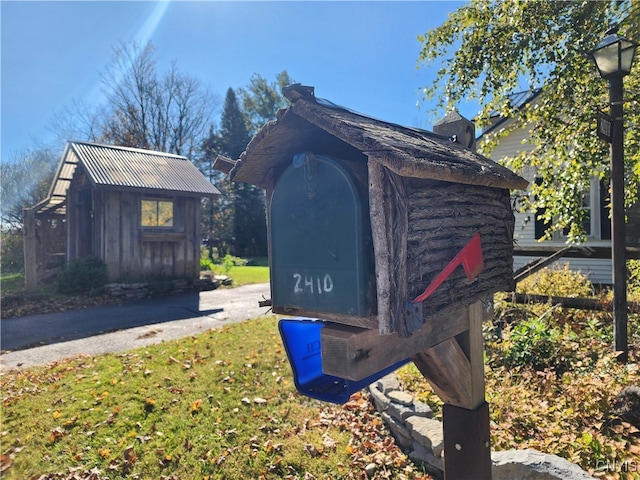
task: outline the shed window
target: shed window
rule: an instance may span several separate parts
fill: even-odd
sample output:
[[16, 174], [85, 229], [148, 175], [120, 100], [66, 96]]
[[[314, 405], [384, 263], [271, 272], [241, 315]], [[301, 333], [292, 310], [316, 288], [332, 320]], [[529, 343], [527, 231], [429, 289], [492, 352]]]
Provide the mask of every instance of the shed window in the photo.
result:
[[174, 203], [170, 200], [153, 200], [145, 199], [141, 201], [141, 227], [173, 227], [173, 211]]

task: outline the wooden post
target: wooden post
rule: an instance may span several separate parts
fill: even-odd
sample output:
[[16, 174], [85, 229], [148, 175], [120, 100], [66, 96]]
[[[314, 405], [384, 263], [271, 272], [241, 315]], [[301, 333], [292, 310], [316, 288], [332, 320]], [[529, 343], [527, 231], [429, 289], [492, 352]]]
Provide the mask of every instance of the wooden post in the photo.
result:
[[485, 402], [475, 410], [470, 410], [447, 404], [443, 406], [444, 451], [445, 480], [491, 480], [492, 476], [491, 471], [489, 405]]
[[491, 480], [491, 454], [489, 438], [489, 410], [485, 398], [484, 367], [482, 327], [484, 316], [482, 301], [469, 306], [469, 329], [465, 332], [447, 340], [412, 357], [412, 361], [429, 382], [437, 394], [445, 403], [443, 410], [443, 423], [445, 450], [445, 480]]
[[36, 230], [35, 211], [26, 207], [23, 211], [23, 241], [24, 257], [25, 279], [25, 290], [32, 291], [36, 290], [38, 284], [37, 271], [37, 243]]

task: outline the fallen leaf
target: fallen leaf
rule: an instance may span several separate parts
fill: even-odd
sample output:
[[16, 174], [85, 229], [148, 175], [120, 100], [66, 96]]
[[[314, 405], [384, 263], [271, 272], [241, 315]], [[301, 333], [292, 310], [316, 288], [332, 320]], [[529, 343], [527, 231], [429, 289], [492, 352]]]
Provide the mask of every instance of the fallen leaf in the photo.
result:
[[196, 413], [201, 410], [202, 401], [203, 403], [202, 399], [198, 399], [194, 401], [191, 406], [191, 413]]
[[323, 437], [323, 446], [328, 449], [335, 449], [336, 445], [337, 445], [337, 441], [331, 438], [328, 434], [324, 434]]

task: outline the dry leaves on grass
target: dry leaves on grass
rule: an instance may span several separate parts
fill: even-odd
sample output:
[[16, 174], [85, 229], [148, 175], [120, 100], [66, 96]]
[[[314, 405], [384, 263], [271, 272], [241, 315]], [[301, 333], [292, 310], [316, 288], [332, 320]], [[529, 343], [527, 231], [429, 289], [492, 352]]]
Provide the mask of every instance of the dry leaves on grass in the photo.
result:
[[107, 295], [85, 296], [66, 296], [54, 297], [42, 295], [18, 294], [2, 296], [2, 318], [17, 318], [29, 315], [43, 314], [48, 313], [55, 313], [69, 310], [73, 310], [96, 306], [120, 303], [123, 301]]
[[[350, 478], [361, 479], [388, 479], [392, 478], [418, 480], [432, 480], [432, 476], [418, 471], [405, 454], [396, 443], [372, 405], [367, 394], [363, 392], [357, 392], [344, 406], [327, 406], [321, 410], [319, 424], [326, 426], [332, 424], [350, 433], [353, 437], [346, 449], [351, 458]], [[309, 446], [309, 454], [328, 449], [335, 448], [335, 442], [325, 435], [320, 446]]]

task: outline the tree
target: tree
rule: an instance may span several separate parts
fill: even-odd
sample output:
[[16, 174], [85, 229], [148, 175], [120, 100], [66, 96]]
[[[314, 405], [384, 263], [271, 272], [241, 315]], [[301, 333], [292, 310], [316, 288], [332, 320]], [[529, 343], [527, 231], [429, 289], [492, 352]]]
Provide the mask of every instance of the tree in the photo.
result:
[[251, 134], [248, 127], [248, 121], [246, 116], [239, 106], [235, 92], [232, 88], [228, 88], [226, 95], [224, 105], [220, 121], [220, 146], [224, 154], [233, 159], [237, 159], [244, 150], [251, 138]]
[[241, 100], [243, 109], [249, 120], [251, 133], [255, 134], [269, 121], [274, 119], [277, 111], [288, 106], [288, 102], [281, 94], [282, 87], [295, 83], [293, 82], [286, 70], [277, 74], [275, 82], [270, 83], [258, 73], [253, 74], [247, 87], [238, 89], [238, 94]]
[[27, 150], [20, 154], [16, 158], [1, 164], [0, 185], [0, 219], [2, 226], [2, 231], [21, 229], [23, 220], [23, 209], [34, 205], [42, 200], [47, 196], [53, 177], [59, 156], [51, 150], [46, 148], [37, 148], [35, 149]]
[[204, 164], [208, 164], [210, 178], [222, 192], [221, 197], [209, 204], [205, 214], [209, 222], [206, 229], [210, 242], [210, 247], [214, 243], [222, 255], [229, 249], [236, 255], [247, 256], [266, 256], [266, 226], [264, 192], [251, 185], [241, 182], [231, 182], [228, 177], [213, 171], [211, 165], [218, 154], [237, 159], [245, 148], [251, 137], [248, 127], [247, 117], [239, 107], [235, 91], [228, 88], [220, 122], [220, 129], [216, 132], [212, 127], [208, 136], [203, 143]]
[[207, 133], [207, 129], [217, 108], [217, 101], [197, 79], [179, 71], [175, 61], [163, 76], [157, 70], [154, 46], [150, 43], [142, 47], [135, 42], [122, 43], [113, 50], [113, 57], [100, 78], [107, 101], [102, 105], [92, 108], [77, 102], [67, 109], [58, 123], [58, 129], [63, 129], [68, 139], [71, 131], [74, 137], [86, 140], [172, 153], [192, 158]]
[[22, 270], [24, 264], [23, 247], [23, 209], [35, 205], [46, 197], [53, 177], [58, 157], [56, 153], [46, 148], [38, 148], [26, 151], [10, 161], [1, 163], [0, 182], [0, 242], [1, 250], [0, 255], [1, 269], [6, 272]]
[[198, 167], [218, 189], [221, 193], [220, 197], [203, 199], [202, 208], [202, 230], [204, 239], [209, 251], [209, 257], [213, 260], [213, 247], [217, 248], [219, 256], [223, 256], [231, 252], [234, 241], [234, 197], [233, 186], [227, 175], [213, 168], [213, 164], [219, 154], [223, 154], [222, 139], [212, 124], [207, 136], [202, 143]]
[[[505, 160], [507, 166], [520, 173], [526, 165], [535, 167], [542, 182], [531, 185], [531, 196], [523, 197], [521, 207], [528, 212], [544, 209], [544, 220], [552, 223], [552, 230], [569, 230], [570, 242], [584, 239], [581, 202], [592, 176], [608, 179], [608, 146], [595, 136], [595, 112], [608, 104], [607, 83], [600, 79], [594, 65], [587, 56], [612, 25], [620, 25], [620, 32], [638, 41], [640, 10], [638, 4], [630, 0], [618, 2], [512, 2], [473, 0], [450, 15], [444, 24], [417, 38], [423, 46], [417, 62], [428, 65], [441, 61], [434, 84], [424, 89], [427, 98], [439, 96], [436, 110], [450, 109], [463, 100], [476, 100], [484, 105], [476, 121], [486, 125], [491, 111], [516, 120], [503, 131], [489, 134], [482, 153], [488, 154], [497, 141], [514, 129], [530, 125], [534, 150]], [[640, 78], [637, 64], [632, 74], [625, 79], [626, 135], [625, 141], [626, 185], [626, 204], [630, 205], [637, 201], [640, 178], [640, 107]], [[537, 107], [517, 110], [504, 100], [512, 93], [531, 88], [544, 88]]]
[[135, 43], [121, 45], [115, 49], [112, 63], [103, 78], [104, 89], [108, 100], [109, 108], [101, 136], [102, 140], [121, 145], [143, 148], [173, 153], [190, 157], [206, 132], [213, 109], [211, 96], [201, 86], [198, 80], [178, 71], [174, 62], [163, 78], [158, 75], [154, 55], [155, 49], [149, 42], [143, 49]]
[[[242, 182], [233, 182], [234, 217], [234, 254], [241, 256], [258, 256], [266, 255], [266, 221], [264, 192], [255, 186]], [[236, 95], [233, 89], [229, 88], [225, 100], [221, 121], [220, 137], [222, 150], [224, 154], [233, 159], [237, 159], [246, 147], [251, 137], [246, 116], [239, 107]]]
[[[227, 91], [219, 129], [210, 128], [209, 134], [202, 144], [202, 158], [200, 162], [200, 168], [222, 192], [221, 197], [205, 205], [203, 229], [206, 235], [219, 250], [222, 255], [231, 250], [237, 255], [250, 256], [265, 256], [267, 252], [265, 198], [264, 191], [252, 185], [240, 182], [231, 182], [226, 175], [213, 171], [212, 165], [217, 155], [221, 154], [237, 160], [252, 136], [266, 123], [275, 118], [277, 110], [287, 106], [287, 102], [280, 92], [282, 87], [293, 83], [285, 70], [277, 75], [275, 82], [270, 83], [258, 73], [253, 75], [247, 87], [238, 89], [238, 95], [232, 88]], [[237, 98], [241, 98], [241, 109]]]

